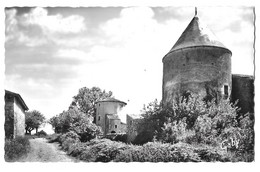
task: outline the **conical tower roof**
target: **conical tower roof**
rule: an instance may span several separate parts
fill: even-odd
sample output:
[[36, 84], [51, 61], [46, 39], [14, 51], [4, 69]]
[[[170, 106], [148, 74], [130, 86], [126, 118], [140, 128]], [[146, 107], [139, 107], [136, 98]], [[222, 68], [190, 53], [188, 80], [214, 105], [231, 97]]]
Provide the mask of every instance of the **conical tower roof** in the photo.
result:
[[118, 102], [122, 103], [126, 105], [127, 103], [124, 102], [119, 100], [112, 97], [108, 97], [110, 98], [106, 98], [102, 100], [98, 101], [99, 102]]
[[213, 32], [205, 26], [200, 20], [196, 14], [195, 14], [194, 18], [191, 21], [178, 40], [172, 48], [169, 53], [180, 49], [194, 47], [201, 46], [205, 46], [218, 47], [223, 48], [227, 50], [231, 53], [231, 51], [224, 46], [220, 41], [219, 42]]

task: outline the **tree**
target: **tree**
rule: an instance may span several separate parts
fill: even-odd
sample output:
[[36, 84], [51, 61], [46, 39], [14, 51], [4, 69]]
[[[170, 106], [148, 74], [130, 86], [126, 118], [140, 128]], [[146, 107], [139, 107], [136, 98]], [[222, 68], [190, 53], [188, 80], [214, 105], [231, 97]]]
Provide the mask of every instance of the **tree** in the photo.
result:
[[50, 123], [54, 129], [55, 133], [63, 133], [74, 132], [79, 136], [81, 141], [84, 142], [88, 141], [96, 137], [96, 135], [101, 134], [101, 128], [96, 125], [93, 122], [92, 124], [93, 118], [91, 115], [87, 115], [82, 112], [76, 107], [71, 107], [70, 109], [61, 113], [60, 114], [53, 117], [48, 121]]
[[55, 116], [49, 119], [48, 123], [52, 125], [53, 128], [55, 133], [61, 133], [62, 131], [62, 126], [61, 121], [58, 115]]
[[91, 116], [95, 117], [95, 104], [100, 100], [111, 97], [113, 93], [111, 91], [107, 92], [104, 90], [102, 90], [98, 87], [93, 87], [90, 89], [86, 87], [82, 87], [84, 88], [80, 88], [78, 94], [72, 98], [74, 98], [74, 101], [79, 109], [81, 111], [86, 114], [93, 115]]
[[26, 134], [31, 134], [31, 131], [35, 129], [36, 129], [36, 133], [38, 133], [38, 128], [45, 122], [45, 118], [43, 114], [42, 114], [38, 111], [36, 110], [32, 110], [34, 111], [29, 111], [25, 113], [25, 120], [26, 128], [25, 126]]
[[152, 141], [154, 137], [160, 133], [161, 133], [162, 128], [169, 118], [172, 118], [173, 114], [173, 112], [171, 108], [162, 108], [162, 103], [160, 103], [156, 100], [153, 101], [143, 108], [141, 116], [142, 116], [141, 121], [140, 119], [137, 126], [137, 130], [139, 134], [137, 136], [133, 143], [136, 144], [143, 144], [147, 142]]
[[[87, 115], [80, 111], [79, 111], [77, 107], [69, 108], [69, 110], [65, 111], [64, 111], [58, 115], [57, 115], [53, 117], [48, 121], [52, 126], [56, 134], [57, 133], [64, 133], [68, 132], [72, 125], [77, 122], [81, 120], [81, 119], [85, 117], [87, 118]], [[88, 120], [90, 120], [89, 118]]]

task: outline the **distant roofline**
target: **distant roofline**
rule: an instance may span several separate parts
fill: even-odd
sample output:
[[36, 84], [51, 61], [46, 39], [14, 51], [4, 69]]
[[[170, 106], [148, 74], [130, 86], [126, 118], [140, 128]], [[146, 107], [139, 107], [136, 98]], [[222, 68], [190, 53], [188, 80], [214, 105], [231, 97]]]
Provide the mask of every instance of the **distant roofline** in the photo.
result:
[[231, 49], [230, 51], [228, 48], [220, 47], [221, 46], [208, 45], [197, 45], [195, 46], [189, 46], [180, 48], [173, 50], [172, 49], [163, 57], [162, 61], [163, 61], [165, 57], [169, 54], [173, 53], [177, 51], [181, 51], [185, 49], [188, 49], [202, 47], [210, 47], [222, 49], [226, 50], [232, 55]]
[[25, 110], [29, 110], [28, 106], [26, 105], [24, 101], [20, 95], [20, 94], [12, 92], [8, 90], [5, 90], [6, 95], [7, 94], [11, 94], [18, 98], [18, 100], [21, 104]]
[[128, 114], [126, 115], [134, 119], [141, 119], [143, 117], [140, 115], [132, 114]]
[[106, 114], [105, 116], [109, 119], [121, 120], [117, 114]]
[[126, 105], [128, 104], [124, 102], [114, 98], [108, 98], [101, 100], [97, 101], [97, 103], [100, 102], [117, 102], [122, 103]]

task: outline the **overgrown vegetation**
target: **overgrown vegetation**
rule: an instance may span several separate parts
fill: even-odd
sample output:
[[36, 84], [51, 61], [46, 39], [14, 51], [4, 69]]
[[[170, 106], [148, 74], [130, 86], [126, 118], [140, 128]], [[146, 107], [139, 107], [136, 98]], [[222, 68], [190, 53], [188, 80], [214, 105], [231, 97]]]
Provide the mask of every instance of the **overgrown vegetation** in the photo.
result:
[[12, 139], [6, 139], [5, 142], [5, 148], [4, 146], [5, 152], [5, 156], [4, 154], [5, 161], [9, 162], [13, 162], [16, 161], [23, 156], [26, 156], [30, 149], [30, 143], [27, 137], [25, 137], [17, 136], [16, 138]]
[[74, 108], [71, 108], [67, 111], [65, 111], [58, 115], [50, 119], [49, 122], [52, 126], [54, 129], [56, 133], [63, 133], [72, 132], [76, 133], [79, 137], [80, 141], [85, 142], [90, 140], [94, 138], [99, 134], [101, 134], [101, 128], [93, 123], [92, 122], [93, 118], [91, 116], [87, 115], [80, 111], [77, 107], [72, 107]]
[[135, 144], [143, 144], [147, 142], [156, 140], [165, 143], [170, 143], [174, 144], [179, 143], [186, 143], [192, 145], [202, 145], [225, 149], [229, 153], [236, 157], [237, 161], [254, 161], [254, 121], [250, 118], [249, 114], [242, 115], [238, 113], [239, 109], [227, 100], [219, 100], [217, 103], [215, 100], [207, 101], [203, 100], [201, 96], [197, 95], [191, 95], [187, 97], [181, 97], [180, 99], [176, 100], [172, 107], [164, 107], [156, 101], [152, 102], [143, 110], [142, 119], [139, 124], [138, 130], [139, 134], [134, 141]]
[[39, 137], [46, 137], [47, 135], [47, 133], [43, 130], [39, 131], [38, 133], [34, 134]]
[[183, 97], [175, 101], [172, 107], [164, 107], [156, 100], [143, 109], [142, 118], [139, 122], [137, 129], [139, 133], [134, 142], [134, 145], [123, 143], [127, 140], [126, 135], [122, 135], [111, 138], [111, 140], [107, 139], [97, 139], [96, 135], [100, 134], [100, 130], [96, 125], [92, 123], [91, 116], [83, 113], [76, 108], [71, 108], [67, 111], [53, 118], [53, 127], [60, 133], [49, 137], [50, 142], [59, 142], [64, 150], [70, 155], [87, 162], [108, 162], [112, 161], [119, 162], [197, 162], [205, 161], [206, 162], [219, 161], [224, 162], [231, 161], [235, 162], [240, 161], [250, 162], [254, 160], [254, 119], [248, 114], [239, 114], [236, 105], [231, 103], [227, 100], [206, 100], [197, 95], [192, 95]]
[[74, 99], [73, 103], [71, 104], [77, 106], [80, 111], [93, 117], [95, 123], [95, 119], [96, 113], [95, 106], [97, 102], [98, 101], [107, 98], [112, 97], [112, 94], [114, 94], [110, 91], [107, 92], [98, 87], [86, 88], [88, 87], [83, 87], [79, 89], [78, 94], [73, 97]]
[[[218, 149], [212, 147], [198, 146], [193, 146], [189, 144], [184, 143], [172, 144], [168, 143], [152, 142], [147, 143], [143, 145], [137, 145], [127, 144], [120, 142], [112, 141], [108, 139], [93, 139], [90, 141], [85, 143], [81, 142], [76, 138], [74, 134], [68, 134], [65, 136], [58, 137], [58, 139], [61, 144], [63, 149], [67, 151], [69, 155], [77, 158], [84, 161], [89, 162], [108, 162], [112, 161], [117, 162], [200, 162], [204, 161], [206, 162], [219, 161], [224, 162], [228, 161], [232, 161], [231, 157], [224, 150]], [[57, 138], [53, 138], [53, 139], [57, 141]]]

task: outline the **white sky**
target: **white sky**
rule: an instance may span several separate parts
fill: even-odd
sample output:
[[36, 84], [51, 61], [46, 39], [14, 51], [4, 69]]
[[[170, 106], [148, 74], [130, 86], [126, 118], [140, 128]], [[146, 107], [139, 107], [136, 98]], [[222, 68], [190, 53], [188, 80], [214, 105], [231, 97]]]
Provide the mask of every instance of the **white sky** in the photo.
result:
[[[49, 118], [67, 109], [71, 102], [73, 96], [77, 94], [79, 88], [97, 86], [108, 91], [111, 90], [116, 98], [128, 103], [125, 109], [125, 113], [139, 113], [143, 106], [156, 98], [161, 101], [162, 85], [162, 58], [172, 47], [194, 16], [194, 7], [147, 7], [105, 8], [80, 8], [76, 9], [66, 8], [32, 8], [6, 9], [5, 68], [5, 89], [19, 93], [24, 99], [30, 110], [37, 109]], [[232, 51], [232, 73], [252, 75], [254, 70], [253, 61], [253, 45], [254, 37], [253, 10], [249, 7], [198, 7], [198, 16], [215, 34], [224, 45]]]

